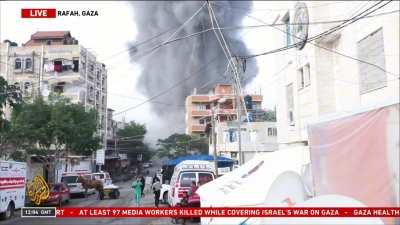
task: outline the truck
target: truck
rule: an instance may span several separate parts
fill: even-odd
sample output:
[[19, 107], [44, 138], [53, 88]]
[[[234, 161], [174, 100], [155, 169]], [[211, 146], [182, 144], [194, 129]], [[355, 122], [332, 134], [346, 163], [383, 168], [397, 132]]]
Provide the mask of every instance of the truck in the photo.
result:
[[0, 217], [3, 219], [7, 219], [13, 216], [15, 210], [24, 207], [25, 202], [26, 188], [26, 173], [27, 167], [26, 163], [20, 162], [0, 160]]

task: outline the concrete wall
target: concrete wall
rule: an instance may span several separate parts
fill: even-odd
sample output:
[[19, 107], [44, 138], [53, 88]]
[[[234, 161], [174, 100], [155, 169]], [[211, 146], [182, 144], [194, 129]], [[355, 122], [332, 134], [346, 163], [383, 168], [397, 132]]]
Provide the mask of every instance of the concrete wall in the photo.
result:
[[[308, 43], [302, 50], [292, 49], [283, 52], [276, 57], [277, 68], [282, 68], [285, 64], [291, 63], [285, 71], [281, 73], [278, 80], [277, 97], [278, 142], [283, 146], [300, 143], [308, 140], [306, 127], [309, 121], [329, 114], [351, 111], [355, 108], [378, 103], [377, 102], [399, 100], [399, 79], [394, 75], [386, 73], [387, 86], [361, 95], [360, 86], [359, 62], [331, 52], [336, 51], [358, 59], [357, 43], [371, 33], [381, 28], [383, 33], [385, 70], [399, 75], [399, 13], [383, 15], [360, 20], [314, 43], [330, 50], [328, 51], [314, 46]], [[323, 6], [318, 2], [305, 2], [308, 7], [310, 21], [323, 21], [349, 18], [357, 12], [367, 8], [367, 6], [362, 7], [366, 2], [351, 2], [331, 2]], [[297, 70], [307, 62], [310, 66], [310, 77], [311, 83], [308, 88], [298, 89], [298, 79]], [[286, 85], [293, 83], [294, 113], [294, 126], [290, 125], [287, 118]], [[338, 24], [309, 25], [309, 37], [320, 33]], [[393, 2], [374, 14], [390, 10], [395, 6], [399, 7], [399, 2]], [[284, 9], [281, 13], [281, 19], [288, 11], [292, 20], [294, 4], [290, 11]], [[286, 36], [282, 32], [282, 42]], [[376, 3], [367, 3], [368, 7]]]

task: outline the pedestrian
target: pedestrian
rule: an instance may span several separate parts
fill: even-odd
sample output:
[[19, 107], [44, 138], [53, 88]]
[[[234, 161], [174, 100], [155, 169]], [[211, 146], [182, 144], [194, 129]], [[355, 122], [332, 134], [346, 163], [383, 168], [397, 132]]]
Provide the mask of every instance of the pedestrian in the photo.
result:
[[142, 192], [142, 186], [143, 186], [140, 178], [138, 177], [137, 177], [132, 184], [133, 191], [134, 195], [134, 204], [139, 207], [141, 202]]
[[141, 184], [142, 182], [141, 191], [142, 197], [146, 196], [145, 195], [144, 193], [145, 183], [145, 179], [143, 175], [140, 177]]
[[161, 185], [160, 181], [157, 177], [152, 185], [153, 193], [154, 193], [155, 203], [155, 207], [157, 207], [158, 209], [160, 196]]

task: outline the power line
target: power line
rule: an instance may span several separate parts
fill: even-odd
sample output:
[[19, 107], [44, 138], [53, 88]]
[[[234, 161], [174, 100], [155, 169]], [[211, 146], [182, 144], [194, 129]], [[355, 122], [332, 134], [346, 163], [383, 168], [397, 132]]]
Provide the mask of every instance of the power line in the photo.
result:
[[[399, 75], [386, 70], [383, 68], [375, 64], [368, 62], [364, 60], [359, 59], [355, 57], [347, 55], [343, 53], [325, 47], [320, 45], [318, 45], [309, 41], [303, 39], [301, 40], [306, 41], [308, 41], [306, 42], [314, 46], [325, 50], [339, 55], [356, 61], [370, 65], [383, 71], [384, 72], [392, 75], [398, 77]], [[298, 39], [301, 39], [293, 34], [290, 33], [276, 27], [272, 27], [282, 32]], [[256, 18], [252, 16], [250, 18], [254, 19], [260, 22], [264, 23], [265, 22], [260, 19]], [[376, 9], [374, 10], [377, 10], [382, 7], [389, 3], [389, 2], [384, 5], [383, 5]]]
[[[381, 0], [380, 2], [371, 7], [359, 14], [350, 19], [345, 22], [344, 22], [339, 25], [333, 27], [319, 34], [307, 39], [306, 42], [310, 42], [334, 32], [339, 29], [342, 29], [343, 27], [348, 25], [355, 22], [361, 18], [363, 17], [356, 18], [359, 16], [382, 2]], [[247, 59], [265, 55], [283, 51], [296, 47], [297, 47], [298, 43], [297, 43], [276, 49], [261, 53], [247, 56], [238, 56], [241, 58]], [[256, 20], [260, 20], [259, 19], [247, 14], [246, 16], [250, 18], [252, 18]], [[350, 22], [349, 24], [345, 23]], [[374, 11], [370, 12], [371, 13]]]
[[211, 60], [204, 66], [199, 70], [192, 74], [177, 82], [165, 90], [157, 94], [138, 104], [116, 113], [114, 113], [114, 116], [121, 114], [136, 108], [149, 102], [154, 99], [159, 97], [167, 93], [173, 89], [184, 83], [186, 81], [190, 79], [204, 70], [210, 65], [216, 62], [216, 60], [215, 59], [219, 56], [216, 56]]

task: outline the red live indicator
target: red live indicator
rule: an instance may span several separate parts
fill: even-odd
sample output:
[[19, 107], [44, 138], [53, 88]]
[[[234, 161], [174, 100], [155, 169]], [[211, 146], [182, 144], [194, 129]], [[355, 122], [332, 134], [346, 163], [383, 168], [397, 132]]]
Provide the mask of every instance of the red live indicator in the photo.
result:
[[21, 9], [21, 18], [56, 18], [56, 9], [48, 9], [40, 8], [36, 8], [34, 9]]

